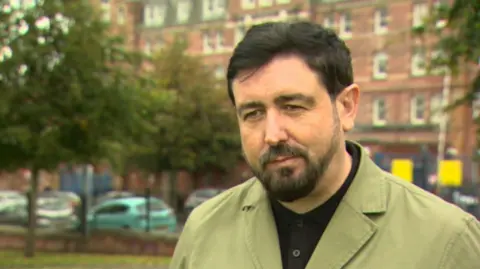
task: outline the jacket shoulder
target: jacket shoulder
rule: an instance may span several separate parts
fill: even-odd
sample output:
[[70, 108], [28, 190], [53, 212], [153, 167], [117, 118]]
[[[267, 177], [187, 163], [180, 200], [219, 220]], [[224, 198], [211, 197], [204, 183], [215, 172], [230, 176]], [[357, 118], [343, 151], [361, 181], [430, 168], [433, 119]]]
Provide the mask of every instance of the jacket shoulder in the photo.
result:
[[252, 178], [243, 183], [231, 188], [212, 198], [206, 201], [194, 209], [188, 218], [187, 222], [192, 226], [198, 226], [205, 222], [209, 221], [213, 218], [222, 217], [222, 218], [234, 213], [236, 208], [240, 208], [243, 201], [245, 197], [254, 186], [256, 182], [256, 178]]
[[[414, 214], [418, 211], [419, 217], [423, 219], [427, 218], [435, 221], [440, 224], [442, 224], [455, 230], [464, 228], [467, 223], [471, 221], [474, 217], [457, 206], [446, 201], [434, 194], [424, 190], [404, 180], [389, 173], [385, 172], [385, 178], [390, 186], [389, 188], [391, 199], [391, 203], [395, 204], [399, 197], [404, 206], [408, 206], [411, 211], [408, 211]], [[424, 216], [420, 216], [421, 213]]]

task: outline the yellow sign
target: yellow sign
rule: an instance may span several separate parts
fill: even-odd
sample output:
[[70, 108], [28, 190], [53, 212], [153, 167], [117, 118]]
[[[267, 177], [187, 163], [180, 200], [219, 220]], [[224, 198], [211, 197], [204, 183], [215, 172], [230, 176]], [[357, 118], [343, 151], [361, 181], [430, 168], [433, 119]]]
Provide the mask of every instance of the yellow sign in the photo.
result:
[[443, 186], [454, 187], [458, 187], [462, 185], [463, 181], [463, 163], [459, 160], [444, 160], [440, 162], [439, 167], [438, 177], [439, 183]]
[[414, 169], [413, 162], [409, 159], [393, 159], [391, 165], [391, 173], [396, 176], [401, 178], [411, 183], [413, 182], [413, 167]]

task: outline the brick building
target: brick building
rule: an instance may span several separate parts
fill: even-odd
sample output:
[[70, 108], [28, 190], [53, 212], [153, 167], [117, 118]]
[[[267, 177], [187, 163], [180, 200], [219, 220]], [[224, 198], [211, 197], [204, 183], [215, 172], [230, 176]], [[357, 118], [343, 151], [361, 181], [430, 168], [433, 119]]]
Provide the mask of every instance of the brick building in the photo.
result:
[[[432, 40], [428, 38], [424, 40], [411, 34], [411, 29], [422, 25], [423, 19], [430, 9], [440, 1], [422, 1], [402, 0], [386, 1], [353, 0], [349, 1], [331, 1], [315, 4], [315, 20], [336, 30], [351, 48], [356, 82], [360, 85], [362, 90], [361, 101], [356, 127], [349, 136], [374, 150], [417, 151], [420, 145], [428, 145], [435, 152], [439, 138], [439, 126], [442, 120], [442, 89], [446, 86], [450, 87], [449, 101], [452, 102], [463, 94], [469, 79], [468, 75], [452, 79], [450, 83], [444, 84], [444, 74], [440, 71], [428, 73], [425, 61], [441, 54], [432, 47]], [[475, 141], [470, 107], [463, 107], [456, 110], [451, 114], [447, 130], [447, 146], [455, 147], [461, 155], [470, 155]]]
[[[131, 46], [142, 50], [149, 54], [161, 48], [177, 34], [183, 35], [189, 43], [188, 53], [204, 57], [206, 65], [213, 67], [218, 78], [224, 76], [227, 62], [233, 48], [251, 25], [266, 21], [285, 21], [293, 19], [311, 19], [335, 29], [351, 48], [356, 82], [362, 87], [361, 104], [355, 130], [349, 136], [376, 151], [418, 151], [419, 145], [428, 145], [434, 152], [437, 148], [442, 117], [441, 109], [443, 96], [442, 89], [448, 85], [450, 89], [449, 99], [450, 103], [462, 95], [470, 78], [469, 73], [454, 79], [446, 85], [442, 72], [428, 73], [425, 62], [430, 58], [440, 54], [431, 45], [433, 40], [414, 37], [411, 33], [412, 27], [419, 26], [430, 8], [443, 1], [437, 0], [399, 0], [383, 1], [361, 0], [176, 0], [94, 0], [101, 2], [102, 7], [117, 27], [122, 26]], [[475, 143], [474, 127], [471, 119], [472, 110], [468, 107], [462, 107], [450, 114], [447, 126], [447, 145], [456, 148], [461, 155], [470, 155]]]

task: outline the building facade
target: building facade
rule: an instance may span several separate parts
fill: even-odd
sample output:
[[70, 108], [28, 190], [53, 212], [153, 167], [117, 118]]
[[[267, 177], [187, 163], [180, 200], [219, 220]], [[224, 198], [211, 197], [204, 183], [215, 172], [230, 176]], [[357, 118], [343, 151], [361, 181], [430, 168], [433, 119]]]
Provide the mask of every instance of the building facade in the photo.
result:
[[475, 136], [471, 108], [465, 106], [452, 111], [447, 118], [443, 118], [444, 99], [451, 103], [463, 95], [470, 80], [468, 72], [460, 77], [451, 78], [442, 70], [428, 71], [427, 63], [429, 59], [441, 56], [440, 52], [432, 46], [434, 39], [417, 37], [410, 32], [412, 28], [421, 26], [430, 9], [449, 1], [433, 0], [397, 0], [385, 1], [363, 0], [96, 0], [101, 2], [106, 11], [109, 5], [110, 19], [118, 24], [122, 21], [131, 46], [150, 54], [161, 48], [179, 34], [189, 42], [188, 53], [202, 57], [207, 65], [211, 67], [219, 78], [224, 78], [226, 65], [234, 47], [243, 37], [247, 29], [252, 25], [266, 21], [313, 20], [335, 30], [351, 49], [356, 83], [362, 88], [361, 101], [356, 126], [348, 136], [375, 151], [415, 152], [422, 146], [426, 146], [436, 153], [440, 141], [445, 140], [445, 148], [454, 148], [459, 154], [470, 155], [475, 147]]
[[376, 151], [416, 152], [422, 145], [429, 147], [434, 153], [445, 136], [445, 148], [454, 148], [460, 155], [471, 155], [475, 142], [475, 136], [472, 130], [472, 110], [465, 106], [452, 111], [447, 119], [443, 117], [442, 109], [445, 105], [444, 100], [451, 103], [463, 96], [470, 78], [466, 76], [451, 78], [445, 70], [428, 70], [427, 61], [441, 56], [441, 52], [435, 49], [433, 38], [422, 38], [412, 34], [412, 29], [422, 26], [429, 10], [441, 4], [447, 4], [446, 1], [418, 0], [403, 0], [381, 1], [361, 0], [339, 1], [317, 1], [314, 8], [315, 20], [320, 23], [335, 30], [351, 49], [356, 83], [360, 85], [362, 91], [359, 111], [355, 129], [349, 136]]

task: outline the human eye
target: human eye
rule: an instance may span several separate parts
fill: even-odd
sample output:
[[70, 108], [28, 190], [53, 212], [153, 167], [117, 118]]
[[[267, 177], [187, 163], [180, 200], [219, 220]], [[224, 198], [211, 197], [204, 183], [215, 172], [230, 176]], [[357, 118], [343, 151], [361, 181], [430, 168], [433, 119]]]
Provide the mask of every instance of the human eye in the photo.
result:
[[252, 111], [245, 113], [243, 119], [246, 120], [254, 120], [260, 118], [263, 114], [261, 110], [255, 110], [253, 111]]
[[294, 112], [304, 110], [304, 108], [300, 106], [296, 105], [294, 105], [288, 104], [290, 105], [286, 105], [283, 107], [285, 111], [290, 112]]

